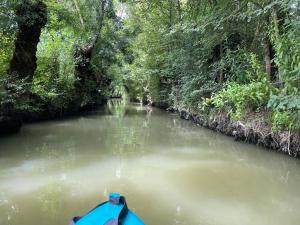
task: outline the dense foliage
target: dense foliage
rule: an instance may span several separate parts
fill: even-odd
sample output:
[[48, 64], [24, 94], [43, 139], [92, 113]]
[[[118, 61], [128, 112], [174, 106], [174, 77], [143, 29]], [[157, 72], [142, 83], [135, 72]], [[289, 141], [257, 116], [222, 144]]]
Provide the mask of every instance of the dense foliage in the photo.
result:
[[[243, 119], [250, 113], [268, 113], [273, 129], [288, 130], [300, 130], [300, 5], [299, 0], [251, 0], [247, 1], [173, 0], [145, 0], [141, 1], [129, 0], [70, 0], [66, 1], [46, 0], [35, 0], [11, 1], [5, 0], [0, 3], [0, 77], [0, 100], [1, 114], [16, 111], [55, 111], [63, 111], [75, 105], [81, 107], [102, 102], [109, 97], [118, 97], [125, 93], [131, 99], [173, 108], [201, 111], [208, 114], [223, 111], [235, 119]], [[9, 72], [10, 61], [14, 53], [16, 41], [21, 24], [32, 25], [40, 16], [34, 14], [34, 10], [29, 10], [31, 16], [24, 18], [15, 11], [21, 6], [25, 9], [39, 2], [46, 4], [48, 15], [47, 24], [42, 30], [37, 48], [37, 68], [33, 76], [33, 80], [17, 79]]]
[[[69, 1], [43, 0], [25, 0], [21, 1], [4, 1], [0, 3], [1, 14], [0, 27], [0, 42], [1, 46], [0, 55], [1, 99], [0, 97], [1, 114], [12, 113], [24, 113], [41, 111], [52, 112], [62, 112], [74, 108], [83, 107], [103, 102], [109, 95], [111, 79], [107, 71], [116, 61], [116, 56], [120, 50], [117, 45], [119, 41], [115, 31], [121, 29], [121, 21], [116, 15], [116, 8], [112, 0], [75, 0]], [[28, 77], [33, 76], [33, 80], [27, 79], [17, 79], [9, 70], [18, 35], [21, 29], [30, 32], [35, 24], [40, 18], [40, 13], [33, 7], [38, 7], [41, 3], [46, 4], [48, 15], [47, 23], [40, 35], [36, 55], [36, 61], [37, 67], [33, 75], [28, 73]], [[21, 8], [25, 12], [21, 14], [17, 12]], [[19, 54], [20, 58], [25, 57]], [[22, 101], [22, 107], [19, 106]]]
[[131, 93], [141, 100], [169, 106], [174, 108], [209, 112], [226, 111], [233, 119], [244, 119], [248, 113], [270, 113], [270, 122], [275, 129], [299, 130], [300, 126], [300, 61], [299, 46], [300, 42], [299, 1], [288, 0], [282, 1], [204, 1], [193, 0], [183, 1], [178, 0], [160, 1], [127, 1], [126, 7], [128, 15], [125, 21], [125, 26], [129, 29], [138, 31], [130, 47], [134, 57], [133, 63], [129, 64], [127, 83]]

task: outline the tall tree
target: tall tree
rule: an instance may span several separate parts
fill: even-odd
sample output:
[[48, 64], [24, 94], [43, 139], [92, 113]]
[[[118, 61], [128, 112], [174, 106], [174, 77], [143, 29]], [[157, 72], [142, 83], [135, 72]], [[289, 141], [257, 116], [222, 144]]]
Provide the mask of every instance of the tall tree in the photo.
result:
[[18, 30], [17, 38], [15, 42], [15, 49], [13, 57], [10, 64], [10, 74], [11, 74], [20, 78], [24, 78], [28, 77], [31, 81], [32, 80], [34, 72], [37, 66], [37, 59], [36, 55], [37, 47], [40, 38], [41, 30], [47, 23], [47, 9], [46, 4], [39, 0], [37, 1], [25, 0], [17, 4], [15, 12], [17, 18]]

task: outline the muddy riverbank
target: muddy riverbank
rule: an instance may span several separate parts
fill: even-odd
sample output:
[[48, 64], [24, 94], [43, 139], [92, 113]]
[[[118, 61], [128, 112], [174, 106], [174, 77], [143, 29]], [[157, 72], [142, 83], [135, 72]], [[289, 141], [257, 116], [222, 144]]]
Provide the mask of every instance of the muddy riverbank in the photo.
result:
[[185, 110], [176, 110], [179, 114], [182, 119], [190, 120], [197, 124], [224, 134], [228, 136], [234, 137], [235, 140], [249, 143], [257, 145], [280, 152], [287, 154], [293, 157], [299, 157], [300, 153], [300, 136], [299, 134], [287, 131], [280, 132], [278, 131], [273, 131], [271, 127], [264, 123], [259, 123], [258, 125], [254, 118], [248, 118], [242, 121], [237, 121], [230, 119], [230, 117], [224, 113], [220, 113], [212, 115], [205, 115], [198, 113], [191, 113]]
[[270, 125], [262, 120], [263, 114], [254, 114], [241, 121], [237, 121], [232, 119], [225, 113], [216, 113], [205, 115], [198, 112], [192, 112], [184, 109], [178, 108], [172, 108], [165, 104], [159, 103], [152, 103], [153, 107], [157, 107], [171, 112], [175, 112], [179, 114], [182, 119], [189, 120], [199, 125], [232, 137], [237, 141], [239, 141], [257, 145], [272, 150], [278, 151], [293, 157], [300, 157], [300, 134], [298, 133], [286, 131], [273, 131]]

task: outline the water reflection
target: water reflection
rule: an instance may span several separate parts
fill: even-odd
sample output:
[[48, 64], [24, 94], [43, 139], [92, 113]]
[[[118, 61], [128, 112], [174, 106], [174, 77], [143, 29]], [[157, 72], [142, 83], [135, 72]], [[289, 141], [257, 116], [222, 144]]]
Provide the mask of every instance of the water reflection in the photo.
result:
[[2, 192], [0, 195], [0, 211], [2, 212], [1, 215], [0, 220], [0, 224], [13, 224], [13, 219], [16, 214], [18, 214], [19, 210], [18, 206], [16, 205], [5, 196], [5, 193]]
[[[144, 146], [150, 134], [149, 131], [149, 127], [151, 116], [152, 109], [148, 107], [143, 107], [140, 105], [136, 104], [135, 107], [127, 107], [127, 102], [120, 100], [113, 100], [108, 103], [107, 109], [112, 116], [108, 118], [111, 128], [115, 130], [113, 140], [110, 139], [108, 145], [111, 145], [111, 142], [115, 143], [113, 149], [116, 150], [115, 154], [122, 155], [126, 155], [142, 153], [144, 152]], [[129, 128], [127, 123], [124, 124], [124, 119], [131, 123]]]
[[278, 224], [298, 225], [300, 216], [297, 212], [300, 201], [299, 191], [300, 183], [299, 161], [279, 154], [264, 151], [254, 146], [234, 142], [230, 139], [211, 131], [198, 127], [191, 123], [180, 119], [175, 115], [168, 114], [162, 111], [138, 105], [129, 105], [121, 101], [111, 101], [107, 107], [78, 117], [72, 117], [57, 121], [52, 121], [26, 125], [20, 134], [0, 139], [0, 225], [7, 225], [38, 225], [68, 224], [69, 219], [75, 215], [81, 215], [102, 201], [106, 200], [107, 193], [115, 191], [121, 192], [127, 196], [130, 208], [143, 218], [148, 225], [213, 225], [253, 225]]
[[46, 219], [53, 221], [54, 224], [56, 219], [56, 218], [60, 216], [60, 213], [63, 209], [63, 195], [69, 190], [63, 186], [61, 182], [57, 181], [53, 181], [53, 182], [46, 185], [41, 188], [37, 191], [37, 197], [40, 202], [41, 206], [41, 210], [44, 214], [48, 214], [50, 216]]

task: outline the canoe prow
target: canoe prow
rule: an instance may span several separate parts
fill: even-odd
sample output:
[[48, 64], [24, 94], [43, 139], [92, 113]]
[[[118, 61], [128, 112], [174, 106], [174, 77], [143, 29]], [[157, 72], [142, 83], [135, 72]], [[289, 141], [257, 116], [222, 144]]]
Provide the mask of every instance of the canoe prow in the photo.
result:
[[71, 221], [70, 225], [145, 225], [145, 223], [135, 215], [132, 211], [128, 209], [125, 197], [117, 193], [111, 193], [109, 196], [109, 201], [103, 203], [99, 205], [82, 217], [76, 217]]

